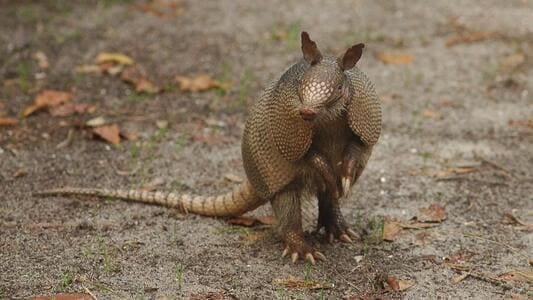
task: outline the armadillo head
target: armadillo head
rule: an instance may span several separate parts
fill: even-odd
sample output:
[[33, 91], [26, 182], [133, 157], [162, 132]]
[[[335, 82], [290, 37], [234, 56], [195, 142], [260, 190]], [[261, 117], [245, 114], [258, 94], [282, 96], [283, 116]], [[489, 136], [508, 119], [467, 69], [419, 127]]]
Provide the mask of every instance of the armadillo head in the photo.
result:
[[311, 40], [306, 32], [302, 32], [301, 36], [302, 42], [302, 50], [304, 59], [309, 65], [304, 75], [298, 91], [301, 103], [299, 110], [300, 114], [304, 120], [311, 121], [317, 119], [321, 120], [334, 118], [340, 115], [345, 106], [346, 100], [350, 98], [350, 88], [347, 76], [344, 71], [353, 68], [361, 56], [364, 45], [358, 44], [348, 49], [343, 56], [337, 59], [331, 58], [323, 58], [314, 41]]

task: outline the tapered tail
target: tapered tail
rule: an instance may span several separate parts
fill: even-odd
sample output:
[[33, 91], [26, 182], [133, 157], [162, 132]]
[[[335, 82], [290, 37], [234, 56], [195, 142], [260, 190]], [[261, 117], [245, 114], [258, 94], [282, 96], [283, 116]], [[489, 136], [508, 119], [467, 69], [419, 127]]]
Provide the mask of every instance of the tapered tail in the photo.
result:
[[250, 183], [247, 181], [237, 186], [234, 190], [224, 195], [212, 196], [204, 196], [183, 194], [181, 195], [170, 192], [152, 192], [133, 190], [123, 190], [88, 188], [74, 188], [67, 187], [47, 190], [33, 194], [40, 196], [63, 195], [82, 195], [95, 196], [100, 198], [104, 197], [108, 197], [163, 206], [172, 208], [176, 208], [185, 213], [190, 213], [207, 216], [236, 216], [252, 210], [265, 203], [265, 201], [256, 195]]

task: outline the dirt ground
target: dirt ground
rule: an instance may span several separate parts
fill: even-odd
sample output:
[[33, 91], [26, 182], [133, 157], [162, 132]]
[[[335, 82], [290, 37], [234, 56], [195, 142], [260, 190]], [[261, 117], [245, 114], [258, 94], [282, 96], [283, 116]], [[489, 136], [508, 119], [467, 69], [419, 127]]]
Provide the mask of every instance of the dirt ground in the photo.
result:
[[[0, 126], [0, 299], [17, 299], [68, 292], [90, 292], [100, 299], [248, 298], [355, 299], [394, 298], [419, 299], [533, 299], [532, 269], [533, 175], [533, 77], [529, 75], [533, 65], [533, 1], [240, 1], [180, 1], [163, 12], [145, 7], [146, 1], [100, 1], [0, 1], [0, 116], [19, 116], [41, 90], [51, 89], [73, 92], [75, 102], [96, 105], [96, 112], [60, 117], [42, 111], [20, 119], [15, 126]], [[360, 242], [328, 245], [316, 239], [317, 246], [329, 259], [312, 267], [303, 263], [294, 265], [281, 258], [282, 245], [266, 226], [245, 227], [230, 225], [226, 220], [182, 215], [171, 209], [113, 200], [98, 201], [82, 197], [33, 197], [32, 192], [59, 186], [147, 188], [207, 194], [229, 191], [235, 176], [244, 177], [240, 156], [240, 140], [247, 109], [261, 89], [301, 57], [298, 32], [307, 30], [323, 51], [338, 54], [356, 42], [367, 44], [359, 66], [373, 81], [383, 103], [383, 132], [368, 166], [344, 207], [348, 223], [367, 232]], [[92, 64], [100, 52], [117, 52], [129, 55], [163, 91], [155, 95], [135, 93], [132, 86], [111, 75], [79, 74], [72, 70], [81, 65]], [[384, 219], [406, 222], [433, 203], [445, 207], [447, 219], [427, 229], [403, 229], [391, 242], [381, 241]], [[139, 137], [114, 146], [94, 138], [83, 124], [98, 115]], [[192, 76], [205, 73], [231, 87], [229, 91], [213, 90], [202, 93], [183, 93], [174, 82], [174, 75]], [[389, 291], [382, 282], [392, 277], [415, 284], [404, 291]], [[305, 287], [287, 287], [282, 282], [292, 277], [303, 280]], [[44, 69], [34, 57], [39, 50], [48, 57], [49, 67]], [[393, 54], [391, 64], [384, 63], [382, 53]], [[267, 207], [254, 214], [269, 214]]]

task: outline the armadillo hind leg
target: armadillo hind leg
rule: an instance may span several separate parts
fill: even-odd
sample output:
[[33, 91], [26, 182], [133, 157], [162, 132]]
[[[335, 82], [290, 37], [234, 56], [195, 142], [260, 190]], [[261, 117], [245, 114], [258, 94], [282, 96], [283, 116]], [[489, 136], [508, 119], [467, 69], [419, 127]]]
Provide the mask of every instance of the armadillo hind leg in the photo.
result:
[[301, 199], [301, 194], [294, 191], [284, 191], [277, 194], [271, 201], [273, 210], [278, 222], [278, 230], [285, 244], [285, 248], [282, 254], [282, 258], [290, 254], [293, 264], [299, 259], [305, 260], [313, 264], [315, 263], [315, 259], [325, 260], [325, 256], [321, 252], [317, 251], [306, 242], [303, 235], [301, 209], [300, 205]]

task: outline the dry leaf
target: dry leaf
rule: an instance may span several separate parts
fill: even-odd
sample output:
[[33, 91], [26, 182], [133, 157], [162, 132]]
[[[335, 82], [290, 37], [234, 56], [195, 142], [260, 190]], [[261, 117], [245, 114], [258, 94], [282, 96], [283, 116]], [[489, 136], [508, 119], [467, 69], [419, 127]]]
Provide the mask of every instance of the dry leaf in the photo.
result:
[[408, 64], [413, 62], [415, 57], [409, 54], [398, 54], [382, 52], [379, 52], [375, 57], [384, 63], [389, 64]]
[[250, 233], [240, 236], [240, 239], [243, 240], [251, 242], [255, 242], [263, 238], [264, 236], [264, 235], [258, 232], [253, 232], [255, 233]]
[[165, 18], [176, 17], [180, 15], [184, 12], [184, 8], [181, 0], [154, 0], [147, 3], [137, 4], [136, 7], [143, 12], [152, 14], [160, 18]]
[[459, 250], [449, 255], [444, 257], [444, 261], [455, 265], [459, 265], [464, 263], [468, 261], [471, 258], [476, 255], [476, 253], [471, 251], [465, 250]]
[[91, 295], [83, 293], [61, 293], [56, 295], [48, 296], [37, 296], [30, 298], [33, 300], [94, 300], [94, 299]]
[[101, 67], [97, 65], [83, 65], [76, 67], [74, 70], [75, 73], [80, 74], [91, 74], [96, 73], [98, 74], [102, 72]]
[[24, 169], [20, 169], [18, 170], [13, 174], [13, 178], [18, 178], [26, 176], [29, 173]]
[[120, 137], [119, 133], [120, 131], [118, 125], [114, 124], [110, 125], [107, 125], [99, 127], [92, 128], [92, 132], [96, 135], [109, 143], [116, 145], [120, 143]]
[[232, 173], [225, 173], [224, 176], [224, 178], [228, 179], [230, 181], [239, 183], [243, 181], [243, 179], [239, 176], [236, 175]]
[[533, 120], [510, 120], [508, 124], [514, 127], [523, 127], [529, 129], [533, 129]]
[[522, 221], [515, 216], [510, 213], [507, 212], [503, 215], [505, 220], [507, 220], [509, 224], [518, 225], [519, 230], [525, 231], [528, 232], [532, 232], [533, 230], [533, 224], [527, 223]]
[[288, 288], [305, 289], [313, 290], [316, 289], [328, 289], [333, 287], [329, 284], [321, 283], [313, 281], [307, 280], [306, 280], [289, 275], [287, 279], [274, 279], [273, 283], [277, 285], [280, 285]]
[[175, 76], [175, 80], [179, 85], [180, 90], [188, 92], [199, 92], [206, 91], [213, 88], [218, 88], [222, 85], [217, 81], [214, 80], [208, 75], [201, 74], [191, 78], [179, 75]]
[[511, 71], [515, 69], [521, 65], [525, 62], [525, 55], [522, 53], [516, 53], [508, 56], [504, 58], [500, 64], [500, 66], [501, 70], [505, 72], [507, 71]]
[[383, 230], [382, 239], [386, 241], [393, 241], [396, 237], [396, 236], [401, 230], [401, 228], [398, 222], [389, 220], [386, 219], [384, 222], [384, 226]]
[[446, 44], [447, 47], [451, 47], [457, 45], [457, 44], [472, 43], [484, 41], [488, 39], [493, 38], [497, 36], [497, 32], [466, 32], [468, 33], [463, 33], [457, 34], [449, 38]]
[[452, 279], [452, 282], [455, 284], [459, 283], [465, 279], [469, 276], [469, 273], [465, 273], [467, 272], [454, 276]]
[[387, 288], [387, 286], [390, 290], [397, 291], [403, 291], [417, 284], [413, 281], [407, 280], [399, 280], [393, 276], [389, 276], [386, 280], [386, 285], [384, 284], [385, 287]]
[[421, 114], [422, 116], [427, 118], [442, 119], [442, 115], [440, 113], [427, 109], [426, 109], [421, 112]]
[[425, 208], [420, 208], [419, 211], [420, 212], [418, 216], [417, 215], [417, 220], [421, 222], [441, 222], [447, 218], [447, 215], [444, 207], [438, 204], [431, 204], [429, 207]]
[[500, 281], [501, 280], [508, 282], [523, 282], [531, 284], [533, 284], [533, 270], [529, 269], [524, 269], [526, 270], [515, 270], [501, 274], [497, 277]]
[[61, 91], [51, 90], [44, 90], [37, 95], [35, 99], [33, 104], [29, 106], [24, 109], [23, 114], [26, 117], [41, 109], [46, 108], [55, 107], [70, 101], [73, 97], [73, 93]]
[[257, 221], [255, 218], [248, 216], [240, 216], [238, 217], [232, 218], [227, 221], [229, 224], [242, 226], [249, 227], [253, 226], [256, 222]]
[[18, 124], [18, 119], [17, 119], [13, 117], [0, 117], [0, 126], [13, 126], [17, 124]]
[[96, 111], [96, 107], [92, 105], [85, 103], [65, 103], [63, 105], [51, 108], [49, 108], [49, 111], [52, 116], [56, 116], [63, 117], [75, 114], [92, 113]]
[[112, 63], [122, 65], [133, 65], [134, 63], [133, 59], [126, 55], [119, 53], [102, 52], [97, 55], [96, 62], [97, 64]]
[[134, 141], [138, 139], [138, 135], [136, 133], [126, 130], [121, 130], [120, 132], [120, 136], [129, 141]]
[[451, 175], [461, 175], [476, 172], [480, 171], [479, 170], [479, 169], [476, 165], [476, 167], [469, 166], [467, 167], [456, 167], [444, 169], [437, 172], [435, 174], [436, 177], [447, 177]]
[[47, 57], [45, 53], [41, 51], [36, 51], [38, 52], [33, 53], [32, 58], [36, 60], [38, 65], [41, 69], [45, 69], [49, 67], [49, 62]]
[[128, 67], [123, 70], [120, 75], [120, 78], [124, 81], [134, 85], [136, 93], [148, 93], [152, 94], [160, 92], [160, 88], [153, 83], [146, 79], [143, 73], [139, 68], [133, 67]]

